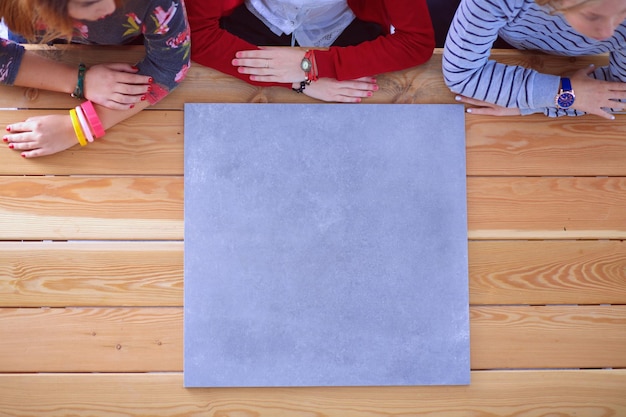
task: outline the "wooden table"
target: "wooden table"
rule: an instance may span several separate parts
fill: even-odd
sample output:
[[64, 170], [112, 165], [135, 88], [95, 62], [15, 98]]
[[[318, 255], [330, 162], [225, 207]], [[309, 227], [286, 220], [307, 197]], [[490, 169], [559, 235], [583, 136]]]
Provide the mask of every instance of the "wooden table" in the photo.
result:
[[[511, 118], [466, 116], [467, 145], [472, 383], [465, 387], [428, 387], [256, 389], [183, 389], [183, 102], [312, 102], [306, 97], [281, 88], [257, 88], [196, 64], [181, 87], [158, 105], [111, 129], [100, 143], [39, 159], [25, 160], [4, 145], [0, 151], [0, 416], [212, 416], [216, 417], [549, 416], [626, 416], [626, 189], [626, 115], [610, 121], [593, 116], [553, 119], [539, 115]], [[440, 71], [441, 53], [439, 49], [431, 61], [420, 67], [379, 77], [381, 88], [370, 101], [377, 103], [454, 103], [454, 97], [444, 86]], [[64, 113], [77, 102], [65, 95], [19, 88], [0, 87], [0, 127], [35, 114]], [[527, 64], [551, 73], [605, 61], [607, 57], [574, 59], [502, 50], [493, 52], [502, 62]], [[110, 48], [72, 47], [44, 52], [70, 62], [135, 61], [141, 52], [136, 47]]]

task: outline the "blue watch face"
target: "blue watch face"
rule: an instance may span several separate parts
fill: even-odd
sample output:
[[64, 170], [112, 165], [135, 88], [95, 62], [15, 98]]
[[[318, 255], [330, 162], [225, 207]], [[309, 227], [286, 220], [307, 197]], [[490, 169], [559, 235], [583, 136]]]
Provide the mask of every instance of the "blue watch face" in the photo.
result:
[[557, 102], [558, 106], [565, 109], [570, 107], [574, 104], [575, 98], [574, 94], [573, 94], [569, 92], [564, 92], [559, 95]]

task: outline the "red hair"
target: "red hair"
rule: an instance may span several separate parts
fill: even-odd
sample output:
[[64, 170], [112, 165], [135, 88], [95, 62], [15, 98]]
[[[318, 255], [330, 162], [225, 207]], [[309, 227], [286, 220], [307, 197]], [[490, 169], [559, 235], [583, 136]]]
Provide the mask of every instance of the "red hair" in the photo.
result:
[[[74, 20], [68, 15], [68, 4], [69, 0], [3, 0], [0, 3], [0, 16], [3, 16], [6, 25], [11, 31], [16, 33], [31, 41], [39, 40], [45, 42], [55, 39], [64, 39], [71, 40], [74, 26]], [[115, 0], [116, 6], [118, 7], [122, 6], [124, 0]]]

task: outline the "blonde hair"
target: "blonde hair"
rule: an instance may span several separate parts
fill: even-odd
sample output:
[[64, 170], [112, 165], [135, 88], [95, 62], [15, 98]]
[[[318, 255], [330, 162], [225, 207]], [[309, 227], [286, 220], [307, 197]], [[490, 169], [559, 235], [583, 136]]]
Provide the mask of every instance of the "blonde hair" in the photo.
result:
[[[74, 20], [68, 15], [68, 4], [69, 0], [2, 0], [0, 3], [0, 16], [3, 16], [6, 26], [12, 31], [22, 36], [31, 42], [37, 41], [46, 42], [56, 39], [65, 39], [69, 41], [72, 37], [74, 26]], [[121, 6], [123, 0], [115, 0], [116, 6]]]
[[565, 12], [572, 11], [577, 9], [588, 4], [596, 2], [600, 0], [581, 0], [574, 4], [567, 7], [563, 6], [563, 0], [535, 0], [535, 3], [541, 6], [546, 6], [556, 13], [560, 13]]

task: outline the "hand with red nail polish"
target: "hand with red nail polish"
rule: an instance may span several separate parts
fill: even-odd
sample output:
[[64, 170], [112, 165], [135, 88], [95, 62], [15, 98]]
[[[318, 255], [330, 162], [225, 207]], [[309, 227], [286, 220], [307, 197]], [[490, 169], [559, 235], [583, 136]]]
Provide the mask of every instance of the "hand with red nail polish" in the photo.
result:
[[58, 115], [37, 116], [29, 118], [25, 121], [12, 124], [12, 130], [10, 134], [6, 135], [3, 139], [9, 142], [8, 148], [20, 151], [22, 157], [27, 158], [42, 156], [56, 153], [78, 144], [70, 116], [66, 114], [56, 114]]
[[131, 105], [143, 100], [142, 98], [150, 91], [152, 81], [152, 77], [136, 74], [138, 68], [128, 64], [118, 63], [112, 64], [101, 64], [90, 67], [85, 74], [85, 97], [93, 102], [108, 108], [120, 110], [129, 109]]

